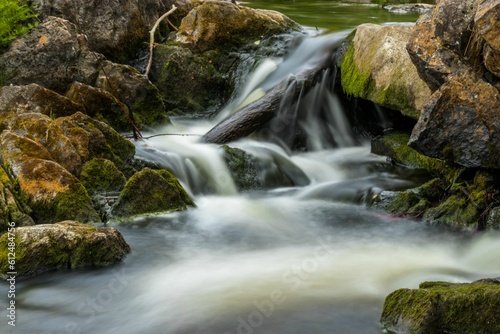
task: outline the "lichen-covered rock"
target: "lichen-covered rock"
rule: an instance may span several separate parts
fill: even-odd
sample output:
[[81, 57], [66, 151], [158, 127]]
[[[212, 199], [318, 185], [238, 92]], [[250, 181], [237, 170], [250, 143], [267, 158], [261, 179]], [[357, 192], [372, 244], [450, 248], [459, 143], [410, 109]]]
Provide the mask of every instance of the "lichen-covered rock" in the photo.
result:
[[176, 178], [171, 173], [166, 170], [154, 170], [149, 168], [145, 168], [132, 176], [127, 182], [112, 210], [112, 214], [117, 217], [128, 217], [147, 214], [152, 214], [184, 210], [189, 206], [194, 206], [194, 203]]
[[80, 34], [76, 26], [68, 21], [58, 17], [48, 17], [35, 29], [13, 42], [8, 49], [0, 58], [0, 62], [6, 75], [5, 84], [23, 85], [32, 83], [36, 83], [42, 86], [62, 94], [66, 91], [68, 85], [75, 81], [91, 84], [97, 79], [99, 64], [102, 60], [102, 56], [93, 52], [89, 52], [87, 43], [84, 35]]
[[478, 8], [474, 19], [475, 31], [481, 36], [485, 43], [483, 51], [484, 63], [485, 67], [491, 72], [500, 78], [500, 33], [499, 35], [500, 27], [500, 2], [489, 0], [481, 0], [478, 4]]
[[240, 45], [258, 40], [267, 35], [281, 33], [292, 30], [300, 30], [300, 26], [296, 23], [281, 13], [274, 11], [248, 8], [243, 6], [236, 6], [230, 2], [216, 1], [205, 1], [201, 5], [194, 7], [182, 21], [177, 34], [176, 41], [187, 45], [193, 49], [202, 52], [207, 50], [216, 49]]
[[346, 94], [370, 100], [382, 106], [401, 111], [403, 115], [418, 119], [423, 106], [430, 96], [430, 91], [425, 82], [422, 81], [406, 50], [406, 45], [413, 31], [413, 26], [405, 25], [386, 25], [364, 24], [359, 26], [349, 40], [349, 45], [341, 63], [341, 77], [342, 87]]
[[500, 125], [498, 121], [500, 117], [500, 95], [498, 89], [468, 71], [468, 73], [451, 75], [443, 86], [434, 94], [424, 110], [417, 124], [414, 128], [410, 139], [409, 145], [421, 153], [431, 157], [452, 161], [466, 167], [500, 168]]
[[134, 68], [130, 66], [104, 61], [95, 86], [104, 90], [115, 96], [131, 110], [137, 124], [150, 125], [156, 125], [169, 122], [164, 103], [157, 87], [150, 82], [147, 78], [140, 73]]
[[34, 220], [28, 215], [31, 213], [31, 209], [25, 204], [21, 198], [18, 198], [19, 188], [15, 183], [11, 181], [10, 177], [2, 166], [0, 166], [0, 235], [8, 230], [9, 223], [13, 223], [17, 226], [29, 226], [34, 225]]
[[126, 181], [125, 177], [121, 171], [116, 167], [114, 163], [109, 160], [100, 158], [94, 158], [84, 164], [81, 172], [79, 178], [85, 188], [90, 195], [98, 193], [102, 193], [118, 191], [122, 190]]
[[429, 86], [433, 92], [439, 88], [445, 81], [446, 77], [450, 74], [466, 68], [466, 63], [464, 56], [469, 45], [469, 39], [471, 32], [470, 28], [473, 22], [476, 11], [477, 0], [465, 0], [461, 1], [449, 0], [442, 0], [437, 2], [436, 6], [433, 11], [421, 16], [417, 22], [415, 28], [407, 46], [408, 51], [420, 75]]
[[41, 86], [37, 84], [30, 84], [21, 86], [4, 86], [0, 88], [0, 112], [16, 112], [17, 114], [28, 113], [40, 113], [52, 117], [69, 116], [76, 112], [84, 110], [82, 105], [74, 102], [69, 99]]
[[39, 13], [42, 19], [48, 16], [58, 16], [70, 21], [78, 26], [82, 32], [88, 37], [88, 42], [91, 49], [106, 55], [109, 59], [120, 60], [129, 59], [134, 56], [137, 50], [143, 47], [143, 43], [148, 41], [149, 31], [159, 17], [169, 9], [173, 1], [165, 0], [143, 0], [139, 1], [123, 0], [111, 0], [107, 1], [93, 0], [56, 0], [50, 1], [34, 0], [32, 5], [35, 11]]
[[128, 119], [128, 107], [119, 101], [110, 93], [100, 88], [93, 87], [79, 82], [74, 82], [66, 93], [67, 98], [77, 103], [83, 107], [81, 111], [91, 117], [106, 123], [118, 131], [131, 131], [132, 127]]
[[27, 278], [45, 272], [62, 268], [74, 268], [88, 266], [104, 266], [119, 262], [130, 252], [130, 247], [116, 228], [98, 228], [72, 221], [64, 221], [54, 224], [45, 224], [33, 226], [16, 228], [12, 234], [5, 234], [0, 237], [0, 276], [5, 278], [10, 270], [7, 256], [9, 237], [14, 236], [16, 259], [15, 267], [18, 278]]
[[439, 334], [443, 333], [466, 334], [474, 333], [481, 334], [495, 334], [500, 332], [500, 317], [498, 317], [498, 310], [500, 306], [500, 281], [492, 279], [466, 283], [426, 282], [420, 285], [419, 289], [400, 289], [390, 294], [385, 301], [381, 318], [381, 323], [389, 330], [394, 333], [417, 334]]

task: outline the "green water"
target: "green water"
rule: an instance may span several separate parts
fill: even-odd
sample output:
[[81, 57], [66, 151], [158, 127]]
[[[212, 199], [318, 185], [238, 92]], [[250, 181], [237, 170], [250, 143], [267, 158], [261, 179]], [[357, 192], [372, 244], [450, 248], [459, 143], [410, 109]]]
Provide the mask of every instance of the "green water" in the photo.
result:
[[393, 14], [382, 8], [382, 5], [369, 3], [355, 2], [347, 2], [327, 0], [259, 0], [242, 1], [242, 5], [257, 8], [275, 10], [285, 14], [302, 25], [328, 31], [335, 31], [348, 29], [352, 29], [363, 23], [409, 22], [415, 22], [419, 15], [414, 13], [408, 14]]

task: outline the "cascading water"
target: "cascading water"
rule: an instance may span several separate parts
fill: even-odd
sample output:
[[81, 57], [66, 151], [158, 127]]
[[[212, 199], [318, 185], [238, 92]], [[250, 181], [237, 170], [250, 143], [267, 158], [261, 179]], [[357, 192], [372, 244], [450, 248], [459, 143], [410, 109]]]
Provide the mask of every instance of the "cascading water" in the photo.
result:
[[[466, 281], [499, 275], [500, 235], [492, 233], [471, 236], [370, 210], [367, 206], [381, 190], [402, 189], [415, 184], [414, 177], [409, 178], [385, 162], [385, 158], [370, 154], [369, 147], [356, 137], [333, 89], [334, 73], [325, 71], [319, 85], [290, 105], [283, 105], [283, 114], [268, 129], [275, 130], [276, 136], [260, 136], [231, 143], [232, 147], [240, 148], [262, 163], [259, 171], [262, 181], [272, 170], [284, 173], [290, 181], [286, 186], [239, 192], [223, 158], [223, 151], [219, 146], [200, 143], [200, 136], [214, 125], [213, 121], [176, 119], [173, 124], [151, 134], [174, 133], [183, 135], [153, 137], [137, 144], [137, 157], [157, 163], [175, 174], [195, 200], [197, 207], [184, 212], [138, 219], [128, 224], [117, 225], [133, 250], [122, 265], [98, 270], [81, 270], [44, 275], [19, 284], [19, 325], [15, 332], [30, 333], [163, 333], [167, 334], [296, 333], [382, 333], [378, 321], [384, 297], [396, 288], [413, 287], [426, 280]], [[298, 61], [305, 67], [312, 58], [301, 53], [300, 48], [286, 59], [265, 61], [252, 80], [257, 83], [234, 100], [240, 105], [258, 90], [291, 74]], [[291, 130], [296, 132], [297, 126], [305, 135], [307, 151], [291, 151]], [[310, 55], [324, 50], [325, 39], [310, 38], [303, 45]]]

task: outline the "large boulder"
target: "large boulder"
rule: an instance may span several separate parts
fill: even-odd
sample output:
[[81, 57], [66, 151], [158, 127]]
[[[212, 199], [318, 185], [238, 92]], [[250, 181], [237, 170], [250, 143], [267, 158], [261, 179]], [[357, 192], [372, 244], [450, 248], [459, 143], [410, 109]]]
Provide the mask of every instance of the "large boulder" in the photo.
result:
[[425, 103], [430, 96], [430, 91], [426, 84], [421, 79], [406, 50], [406, 45], [413, 31], [413, 27], [408, 25], [386, 25], [365, 24], [358, 26], [353, 36], [348, 39], [349, 45], [341, 63], [341, 77], [342, 87], [347, 95], [371, 100], [379, 105], [401, 111], [405, 115], [417, 119]]
[[477, 6], [477, 0], [466, 0], [462, 1], [448, 0], [439, 0], [433, 11], [421, 16], [418, 21], [407, 46], [408, 51], [420, 75], [433, 91], [437, 90], [445, 81], [448, 75], [466, 67], [467, 62], [464, 56], [469, 45], [469, 41], [471, 34], [471, 27], [473, 23]]
[[73, 102], [69, 99], [39, 85], [34, 83], [27, 85], [19, 86], [11, 85], [0, 87], [0, 112], [15, 112], [19, 114], [26, 113], [40, 113], [52, 117], [69, 116], [76, 112], [85, 110], [81, 104]]
[[484, 0], [480, 0], [477, 11], [475, 15], [474, 22], [476, 32], [485, 42], [483, 51], [484, 63], [485, 67], [500, 79], [500, 1]]
[[15, 228], [12, 233], [5, 234], [0, 237], [0, 277], [5, 278], [10, 271], [7, 253], [11, 244], [15, 244], [15, 270], [18, 278], [28, 278], [47, 271], [88, 266], [104, 266], [119, 262], [130, 252], [130, 248], [119, 231], [114, 228], [98, 228], [72, 221], [64, 221], [55, 224], [24, 227]]
[[135, 54], [138, 49], [143, 48], [143, 43], [148, 41], [150, 30], [158, 18], [170, 8], [170, 4], [175, 1], [163, 0], [143, 0], [139, 1], [123, 0], [112, 0], [103, 2], [98, 0], [57, 0], [53, 1], [35, 0], [32, 5], [36, 12], [40, 13], [42, 18], [50, 16], [58, 16], [70, 21], [79, 27], [80, 32], [86, 35], [91, 49], [101, 53], [114, 60], [123, 60]]
[[127, 182], [112, 210], [112, 214], [117, 217], [126, 217], [184, 210], [189, 206], [194, 206], [194, 203], [174, 175], [164, 169], [158, 170], [154, 170], [146, 167], [132, 176]]
[[87, 42], [83, 34], [79, 34], [76, 26], [68, 21], [58, 17], [48, 17], [36, 28], [27, 34], [14, 41], [6, 52], [0, 58], [0, 62], [6, 75], [5, 84], [21, 85], [35, 83], [63, 94], [69, 85], [74, 81], [86, 83], [93, 83], [97, 78], [99, 64], [103, 57], [93, 52], [89, 52]]
[[296, 23], [281, 13], [274, 11], [248, 8], [243, 6], [238, 6], [228, 1], [205, 1], [200, 5], [194, 7], [182, 21], [176, 36], [176, 41], [189, 46], [194, 50], [202, 52], [207, 50], [224, 48], [228, 47], [241, 45], [255, 40], [259, 40], [266, 36], [273, 34], [281, 33], [292, 30], [300, 30], [300, 26]]
[[413, 130], [409, 145], [425, 155], [454, 162], [466, 167], [477, 167], [500, 168], [500, 125], [498, 121], [500, 117], [500, 97], [498, 89], [472, 73], [468, 72], [463, 74], [455, 74], [450, 76], [445, 84], [434, 94], [424, 110], [417, 124]]
[[424, 282], [420, 285], [419, 289], [400, 289], [390, 294], [385, 301], [381, 318], [381, 323], [391, 332], [404, 334], [439, 334], [443, 333], [466, 334], [474, 333], [481, 334], [493, 334], [500, 333], [500, 317], [498, 317], [498, 310], [500, 306], [500, 281], [492, 279], [469, 283]]

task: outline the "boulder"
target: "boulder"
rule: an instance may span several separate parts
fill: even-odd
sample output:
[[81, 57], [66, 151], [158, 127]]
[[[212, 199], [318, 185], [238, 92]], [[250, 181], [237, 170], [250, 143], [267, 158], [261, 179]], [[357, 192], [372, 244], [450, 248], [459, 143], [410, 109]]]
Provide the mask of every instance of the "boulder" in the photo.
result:
[[65, 221], [54, 224], [45, 224], [33, 226], [16, 228], [12, 234], [5, 234], [0, 237], [0, 276], [5, 278], [10, 270], [7, 255], [10, 242], [14, 241], [16, 257], [15, 269], [17, 278], [28, 278], [50, 270], [73, 268], [88, 266], [104, 266], [119, 262], [130, 252], [130, 248], [119, 231], [114, 228], [98, 228], [72, 221]]
[[259, 177], [258, 162], [253, 156], [242, 150], [237, 148], [233, 148], [226, 145], [222, 147], [224, 151], [223, 158], [233, 179], [238, 191], [257, 190], [262, 189], [262, 183]]
[[471, 34], [471, 29], [476, 12], [477, 0], [466, 0], [462, 1], [448, 0], [439, 0], [433, 11], [421, 16], [418, 21], [408, 43], [407, 48], [411, 58], [415, 65], [419, 74], [428, 85], [433, 92], [439, 88], [445, 81], [448, 75], [467, 68], [465, 56], [468, 47]]
[[124, 175], [116, 166], [112, 161], [100, 158], [94, 158], [83, 165], [79, 178], [89, 194], [92, 195], [99, 193], [106, 193], [110, 192], [121, 191], [125, 185], [126, 179]]
[[120, 218], [133, 216], [185, 210], [189, 206], [194, 206], [194, 203], [176, 178], [168, 171], [163, 169], [155, 170], [149, 168], [145, 168], [132, 176], [127, 182], [112, 210], [113, 215]]
[[489, 230], [500, 230], [500, 207], [497, 206], [490, 211], [486, 222], [486, 229]]
[[259, 40], [268, 35], [286, 32], [292, 30], [301, 30], [298, 24], [279, 12], [267, 10], [256, 9], [252, 9], [248, 7], [238, 6], [230, 2], [218, 1], [205, 1], [200, 5], [194, 7], [182, 21], [176, 36], [176, 41], [187, 45], [194, 50], [201, 52], [214, 49], [222, 49], [241, 45]]
[[348, 38], [349, 44], [340, 66], [342, 87], [346, 94], [354, 97], [358, 97], [370, 100], [382, 106], [401, 111], [403, 115], [417, 119], [425, 103], [430, 96], [430, 91], [426, 84], [421, 79], [406, 50], [406, 45], [413, 31], [413, 27], [409, 25], [386, 25], [364, 24], [357, 27], [356, 32]]
[[400, 289], [390, 294], [385, 301], [381, 318], [381, 322], [387, 330], [396, 333], [419, 334], [439, 334], [443, 333], [466, 334], [474, 333], [493, 334], [500, 332], [500, 317], [498, 317], [498, 310], [500, 306], [500, 282], [495, 279], [487, 279], [469, 283], [426, 282], [419, 285], [419, 289]]
[[43, 0], [35, 0], [32, 5], [35, 11], [43, 18], [50, 16], [57, 16], [70, 21], [79, 27], [80, 32], [88, 37], [88, 42], [91, 49], [101, 53], [114, 60], [121, 61], [128, 59], [136, 53], [137, 49], [143, 48], [149, 37], [149, 31], [160, 16], [170, 9], [170, 4], [174, 1], [164, 0], [143, 0], [139, 1], [123, 0], [112, 0], [104, 2], [97, 0], [56, 0], [48, 2]]
[[500, 27], [500, 2], [491, 0], [480, 0], [478, 4], [478, 8], [474, 18], [474, 24], [476, 33], [483, 39], [485, 43], [483, 51], [484, 63], [485, 67], [500, 79], [500, 33], [499, 35]]
[[218, 57], [223, 57], [216, 51], [206, 52], [202, 54], [193, 53], [189, 48], [176, 45], [158, 45], [155, 49], [153, 65], [150, 74], [151, 81], [157, 86], [169, 112], [194, 113], [201, 113], [211, 111], [220, 105], [221, 101], [231, 93], [231, 88], [226, 79], [215, 67]]
[[78, 111], [82, 112], [84, 109], [81, 104], [75, 102], [53, 91], [34, 83], [29, 85], [17, 86], [4, 86], [0, 88], [0, 112], [16, 112], [17, 114], [28, 113], [40, 113], [53, 118], [64, 116], [69, 116]]
[[166, 113], [165, 106], [157, 87], [151, 83], [148, 79], [131, 66], [104, 61], [95, 86], [104, 90], [116, 97], [130, 109], [137, 124], [152, 125], [156, 125], [169, 122], [169, 119]]
[[66, 97], [83, 107], [81, 111], [91, 117], [106, 123], [118, 131], [131, 131], [132, 127], [128, 119], [128, 107], [122, 103], [109, 92], [103, 89], [94, 87], [78, 82], [74, 82], [66, 93]]
[[461, 74], [454, 74], [450, 76], [445, 84], [434, 94], [424, 110], [410, 137], [409, 145], [421, 153], [431, 157], [452, 161], [466, 167], [500, 168], [500, 126], [498, 122], [500, 115], [500, 95], [497, 89], [471, 72]]
[[0, 58], [0, 62], [3, 67], [7, 77], [4, 84], [22, 85], [34, 83], [63, 94], [73, 81], [77, 81], [90, 84], [97, 79], [99, 64], [102, 60], [102, 56], [93, 52], [89, 52], [87, 42], [84, 35], [79, 34], [76, 26], [68, 21], [58, 17], [48, 17], [36, 28], [12, 43], [9, 48]]

